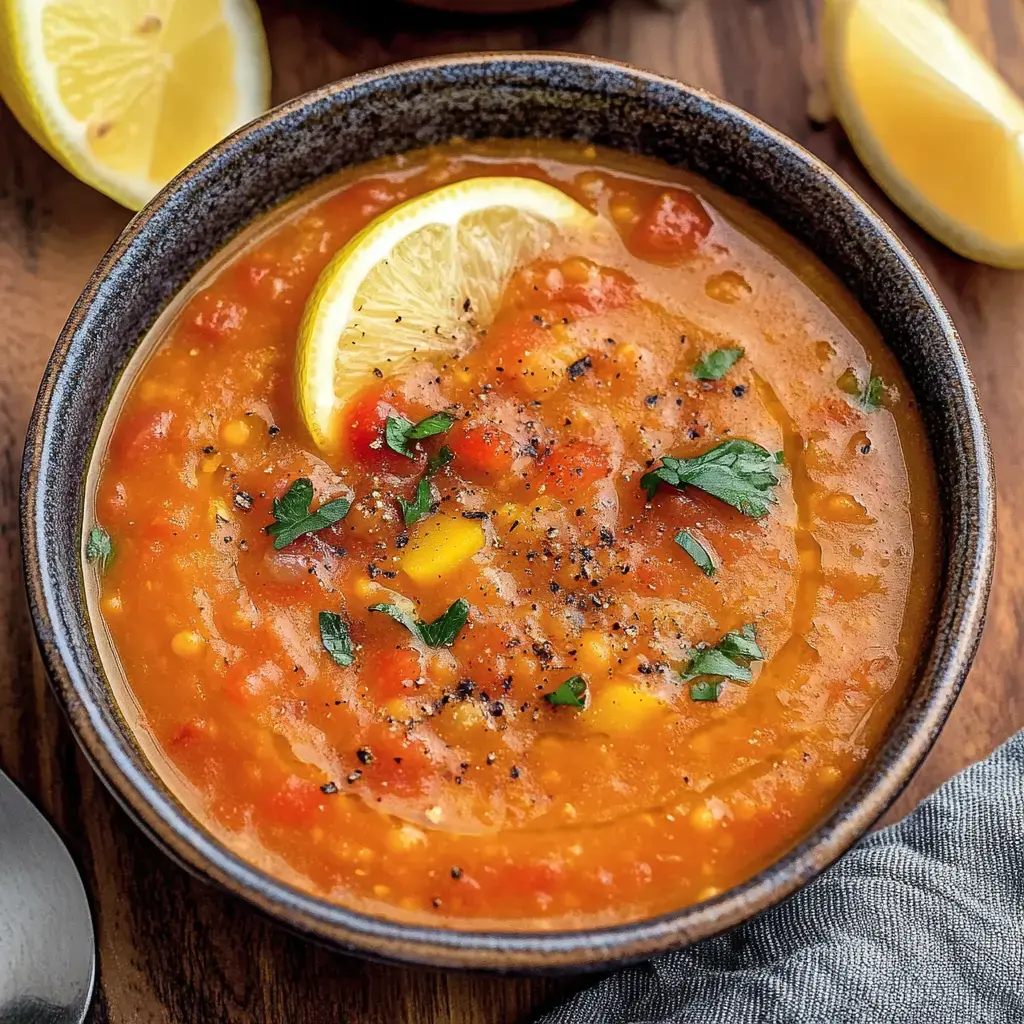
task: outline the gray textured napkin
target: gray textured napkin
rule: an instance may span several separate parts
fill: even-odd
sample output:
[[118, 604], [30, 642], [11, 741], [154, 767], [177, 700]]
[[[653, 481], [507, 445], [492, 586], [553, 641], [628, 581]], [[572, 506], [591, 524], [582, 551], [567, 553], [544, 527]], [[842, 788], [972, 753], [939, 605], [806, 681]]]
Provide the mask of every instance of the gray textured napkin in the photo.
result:
[[708, 1024], [853, 1024], [978, 1024], [1024, 1022], [1024, 731], [987, 758], [952, 779], [899, 824], [869, 835], [827, 872], [779, 906], [727, 935], [622, 971], [596, 984], [540, 1020], [539, 1024], [663, 1024], [681, 1022]]

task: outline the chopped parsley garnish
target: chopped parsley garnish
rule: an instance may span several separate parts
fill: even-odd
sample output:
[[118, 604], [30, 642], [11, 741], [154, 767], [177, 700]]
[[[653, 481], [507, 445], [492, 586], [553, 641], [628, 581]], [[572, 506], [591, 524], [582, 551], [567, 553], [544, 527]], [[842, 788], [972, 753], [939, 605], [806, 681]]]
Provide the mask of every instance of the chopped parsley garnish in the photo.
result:
[[766, 516], [775, 500], [772, 488], [780, 482], [772, 470], [778, 463], [776, 455], [746, 439], [731, 439], [720, 444], [701, 455], [690, 459], [679, 459], [668, 456], [662, 457], [662, 464], [644, 475], [640, 482], [651, 500], [661, 483], [681, 489], [685, 486], [693, 486], [727, 503], [746, 515], [756, 518]]
[[724, 684], [720, 681], [704, 680], [691, 684], [690, 690], [690, 696], [692, 700], [700, 702], [717, 701], [721, 693]]
[[351, 666], [354, 661], [353, 649], [348, 626], [344, 619], [338, 614], [330, 611], [320, 611], [319, 616], [319, 630], [323, 646], [335, 663], [341, 666]]
[[709, 553], [697, 539], [687, 530], [681, 530], [674, 538], [675, 542], [687, 553], [702, 572], [709, 578], [714, 576], [716, 571], [714, 563]]
[[455, 456], [449, 447], [445, 445], [435, 454], [429, 457], [425, 473], [418, 483], [415, 494], [412, 500], [407, 500], [398, 495], [397, 499], [402, 511], [405, 524], [412, 525], [429, 515], [432, 509], [430, 480], [439, 469], [453, 460]]
[[113, 555], [113, 545], [110, 536], [102, 527], [96, 526], [91, 529], [88, 538], [86, 548], [86, 556], [88, 561], [97, 563], [101, 572], [105, 572]]
[[563, 683], [553, 691], [544, 695], [546, 700], [553, 705], [561, 705], [579, 708], [584, 708], [588, 689], [587, 680], [581, 675], [575, 675]]
[[286, 493], [273, 501], [272, 512], [275, 522], [265, 527], [265, 532], [274, 538], [274, 549], [282, 550], [303, 535], [316, 532], [334, 524], [348, 513], [351, 503], [348, 499], [339, 498], [320, 506], [315, 512], [310, 509], [314, 493], [311, 481], [304, 477], [293, 482]]
[[882, 407], [885, 387], [882, 378], [878, 376], [870, 375], [866, 384], [862, 385], [856, 373], [852, 368], [848, 368], [839, 378], [837, 382], [838, 387], [845, 393], [856, 399], [856, 404], [864, 411], [869, 413], [874, 412]]
[[694, 376], [699, 379], [713, 381], [721, 379], [727, 372], [744, 354], [744, 348], [722, 348], [703, 355], [696, 362], [693, 369]]
[[756, 641], [756, 627], [749, 623], [739, 630], [730, 631], [714, 646], [696, 650], [681, 677], [682, 683], [692, 682], [690, 689], [691, 699], [698, 701], [713, 701], [718, 699], [725, 679], [748, 683], [753, 679], [749, 666], [751, 662], [764, 660], [764, 655]]
[[450, 429], [455, 424], [455, 418], [446, 412], [438, 412], [414, 424], [403, 417], [389, 416], [385, 424], [385, 441], [389, 448], [397, 453], [412, 459], [416, 456], [409, 448], [409, 442], [423, 439], [443, 433]]
[[370, 606], [369, 610], [386, 614], [405, 627], [426, 645], [433, 648], [451, 647], [467, 620], [470, 607], [466, 599], [458, 599], [437, 619], [431, 623], [426, 623], [413, 617], [408, 611], [396, 605], [388, 603], [380, 603]]

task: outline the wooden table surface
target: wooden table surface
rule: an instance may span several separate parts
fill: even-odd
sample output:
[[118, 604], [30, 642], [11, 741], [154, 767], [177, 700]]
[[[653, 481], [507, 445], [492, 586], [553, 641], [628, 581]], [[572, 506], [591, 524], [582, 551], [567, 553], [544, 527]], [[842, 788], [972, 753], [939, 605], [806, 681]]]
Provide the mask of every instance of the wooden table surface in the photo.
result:
[[[172, 1024], [235, 1022], [380, 1024], [521, 1021], [587, 982], [583, 979], [506, 979], [373, 965], [315, 948], [184, 873], [159, 853], [118, 808], [85, 763], [45, 681], [31, 631], [21, 578], [17, 509], [22, 440], [39, 379], [57, 333], [96, 262], [127, 221], [129, 213], [72, 178], [34, 145], [0, 103], [0, 766], [13, 775], [62, 831], [85, 876], [99, 930], [100, 980], [93, 1021]], [[270, 0], [262, 4], [274, 70], [274, 102], [356, 71], [416, 56], [475, 50], [551, 48], [610, 56], [702, 86], [750, 110], [830, 162], [895, 227], [935, 282], [965, 340], [991, 431], [1000, 485], [999, 558], [986, 635], [965, 691], [937, 746], [892, 814], [901, 815], [956, 770], [986, 754], [1024, 722], [1024, 661], [1019, 654], [1024, 617], [1024, 427], [1019, 391], [1024, 375], [1024, 275], [976, 266], [949, 253], [906, 220], [865, 176], [838, 127], [813, 128], [807, 110], [823, 117], [815, 38], [820, 13], [818, 0], [689, 0], [673, 13], [641, 0], [583, 2], [542, 15], [485, 19], [420, 11], [388, 2]], [[1024, 94], [1024, 0], [949, 0], [953, 16], [1018, 90]]]

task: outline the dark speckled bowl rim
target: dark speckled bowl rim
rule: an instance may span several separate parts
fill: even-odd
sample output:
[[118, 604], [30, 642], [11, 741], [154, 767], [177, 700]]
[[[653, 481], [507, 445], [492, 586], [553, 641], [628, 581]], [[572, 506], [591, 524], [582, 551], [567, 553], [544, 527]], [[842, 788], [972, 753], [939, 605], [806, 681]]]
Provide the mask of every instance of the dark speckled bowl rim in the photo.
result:
[[[753, 116], [698, 89], [615, 62], [575, 55], [546, 53], [470, 54], [412, 61], [367, 72], [298, 97], [239, 130], [188, 167], [131, 221], [94, 272], [62, 331], [46, 369], [28, 431], [23, 471], [21, 520], [28, 594], [36, 631], [53, 687], [91, 764], [120, 803], [155, 842], [185, 868], [224, 887], [291, 928], [330, 945], [371, 957], [439, 966], [508, 971], [566, 971], [620, 965], [722, 933], [783, 899], [835, 861], [887, 810], [927, 754], [955, 702], [979, 642], [992, 575], [995, 546], [995, 493], [991, 453], [966, 357], [953, 323], [913, 258], [875, 213], [826, 164]], [[770, 137], [850, 204], [878, 240], [896, 256], [937, 320], [955, 370], [951, 388], [957, 391], [965, 410], [968, 455], [977, 473], [965, 505], [966, 557], [949, 562], [946, 583], [957, 635], [941, 664], [921, 669], [930, 681], [930, 700], [894, 728], [872, 766], [809, 837], [751, 880], [706, 902], [638, 922], [579, 931], [523, 932], [465, 931], [401, 923], [356, 912], [309, 895], [252, 866], [217, 841], [128, 756], [124, 731], [94, 700], [54, 596], [54, 571], [43, 525], [46, 495], [41, 493], [40, 463], [51, 460], [51, 408], [64, 363], [77, 331], [108, 274], [151, 218], [189, 178], [215, 167], [220, 157], [249, 133], [330, 96], [357, 86], [364, 90], [396, 73], [443, 73], [444, 68], [497, 61], [612, 69], [639, 82], [679, 91]]]

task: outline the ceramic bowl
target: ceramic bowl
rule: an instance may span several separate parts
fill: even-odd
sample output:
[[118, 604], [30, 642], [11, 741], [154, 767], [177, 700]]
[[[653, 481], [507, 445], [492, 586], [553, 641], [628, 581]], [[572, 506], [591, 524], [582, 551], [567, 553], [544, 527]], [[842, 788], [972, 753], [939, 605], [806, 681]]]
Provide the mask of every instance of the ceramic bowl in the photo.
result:
[[[869, 828], [897, 796], [930, 748], [957, 697], [979, 640], [994, 561], [994, 482], [988, 440], [961, 342], [937, 295], [897, 238], [848, 185], [809, 153], [745, 112], [692, 88], [621, 65], [582, 57], [522, 53], [423, 60], [367, 73], [291, 100], [234, 134], [181, 173], [132, 221], [101, 262], [70, 315], [47, 367], [28, 432], [22, 483], [22, 523], [28, 591], [37, 634], [51, 678], [79, 741], [102, 779], [150, 836], [179, 862], [290, 926], [327, 943], [367, 955], [438, 965], [506, 970], [579, 970], [635, 960], [720, 933], [784, 898], [828, 866]], [[572, 932], [492, 933], [407, 925], [354, 912], [294, 889], [235, 856], [186, 811], [160, 779], [122, 718], [100, 664], [84, 602], [80, 553], [85, 477], [103, 412], [129, 358], [160, 312], [201, 266], [254, 218], [310, 183], [347, 165], [452, 138], [533, 137], [581, 140], [653, 157], [698, 173], [766, 214], [813, 251], [851, 289], [899, 359], [923, 413], [939, 470], [944, 551], [940, 598], [913, 684], [877, 755], [817, 829], [777, 862], [739, 887], [702, 904], [627, 925]]]

